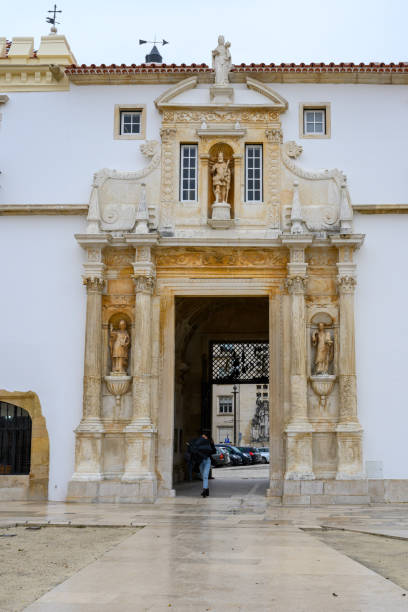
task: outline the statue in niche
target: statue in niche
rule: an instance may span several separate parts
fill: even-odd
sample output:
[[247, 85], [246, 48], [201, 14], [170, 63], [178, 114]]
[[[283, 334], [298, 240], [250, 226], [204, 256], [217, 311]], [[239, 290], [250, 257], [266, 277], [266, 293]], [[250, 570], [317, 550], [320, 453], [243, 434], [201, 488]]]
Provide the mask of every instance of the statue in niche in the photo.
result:
[[212, 176], [213, 188], [216, 203], [227, 202], [231, 179], [231, 171], [229, 167], [230, 160], [224, 161], [224, 155], [222, 151], [219, 151], [217, 161], [210, 162], [210, 171]]
[[231, 64], [230, 42], [225, 42], [224, 36], [220, 35], [218, 38], [218, 45], [212, 52], [212, 66], [215, 72], [215, 84], [217, 85], [224, 86], [228, 84], [228, 76], [232, 63]]
[[319, 323], [317, 331], [313, 332], [312, 337], [312, 344], [316, 349], [314, 362], [315, 368], [315, 375], [328, 375], [330, 366], [334, 356], [334, 342], [331, 336], [330, 331], [325, 329], [325, 323]]
[[112, 368], [112, 372], [115, 373], [127, 374], [128, 360], [130, 341], [130, 336], [127, 330], [127, 324], [125, 320], [121, 319], [117, 330], [114, 329], [112, 323], [110, 326], [110, 336], [109, 341], [111, 356]]

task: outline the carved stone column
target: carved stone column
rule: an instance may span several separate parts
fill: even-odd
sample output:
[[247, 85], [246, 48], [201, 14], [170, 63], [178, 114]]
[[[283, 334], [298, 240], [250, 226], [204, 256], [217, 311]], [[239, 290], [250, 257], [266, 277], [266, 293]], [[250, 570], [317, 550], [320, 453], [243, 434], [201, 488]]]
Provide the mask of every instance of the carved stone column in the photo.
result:
[[[210, 158], [209, 154], [205, 153], [201, 154], [200, 152], [199, 157], [200, 162], [199, 167], [199, 187], [200, 189], [199, 194], [201, 221], [203, 224], [207, 223], [207, 219], [211, 217], [211, 210], [209, 210], [209, 206], [208, 202], [209, 198], [208, 190], [209, 164]], [[204, 148], [201, 140], [199, 147]]]
[[151, 251], [151, 244], [136, 245], [136, 259], [133, 265], [136, 297], [135, 304], [135, 323], [132, 341], [133, 367], [133, 407], [132, 420], [125, 430], [126, 438], [126, 449], [125, 470], [122, 478], [122, 482], [139, 483], [140, 489], [139, 495], [141, 499], [152, 500], [156, 497], [157, 489], [157, 481], [155, 469], [155, 449], [157, 429], [152, 422], [151, 390], [152, 378], [152, 299], [155, 283], [154, 267]]
[[290, 249], [290, 261], [288, 268], [287, 288], [291, 296], [291, 327], [290, 366], [291, 416], [285, 430], [286, 434], [286, 467], [285, 480], [314, 479], [312, 455], [312, 427], [308, 419], [307, 392], [307, 356], [306, 333], [305, 300], [305, 291], [307, 279], [307, 264], [305, 260], [305, 248], [312, 243], [312, 237], [305, 235], [285, 236], [281, 241]]
[[353, 263], [353, 254], [354, 248], [360, 246], [362, 242], [362, 236], [351, 236], [347, 239], [332, 239], [333, 243], [339, 248], [338, 276], [337, 280], [339, 297], [339, 378], [340, 400], [339, 421], [336, 428], [337, 434], [337, 448], [338, 462], [336, 479], [340, 480], [357, 479], [365, 478], [363, 471], [362, 442], [362, 428], [357, 417], [357, 400], [355, 350], [354, 297], [356, 283], [355, 272], [356, 264]]
[[97, 481], [102, 479], [102, 450], [103, 426], [101, 420], [102, 329], [102, 293], [104, 285], [103, 275], [102, 250], [99, 245], [88, 245], [88, 262], [84, 264], [84, 272], [83, 281], [87, 291], [85, 344], [83, 388], [83, 414], [81, 422], [76, 430], [75, 470], [72, 480], [77, 481]]
[[[234, 192], [233, 215], [231, 211], [231, 218], [236, 219], [240, 218], [242, 213], [241, 208], [245, 199], [244, 190], [245, 186], [241, 178], [243, 174], [242, 168], [243, 164], [244, 153], [237, 153], [233, 154], [234, 168]], [[243, 147], [242, 143], [240, 146]]]
[[270, 127], [265, 130], [265, 134], [267, 141], [265, 155], [265, 161], [266, 165], [265, 172], [265, 194], [264, 199], [269, 211], [269, 227], [272, 229], [279, 229], [280, 225], [279, 213], [280, 205], [280, 151], [282, 140], [282, 131], [280, 128], [280, 124], [276, 124], [275, 127]]
[[173, 207], [174, 203], [178, 200], [178, 185], [176, 185], [178, 152], [176, 149], [176, 128], [174, 124], [161, 127], [160, 131], [162, 142], [162, 158], [161, 181], [161, 193], [160, 197], [161, 205], [161, 214], [160, 225], [162, 229], [162, 234], [172, 235], [174, 232]]

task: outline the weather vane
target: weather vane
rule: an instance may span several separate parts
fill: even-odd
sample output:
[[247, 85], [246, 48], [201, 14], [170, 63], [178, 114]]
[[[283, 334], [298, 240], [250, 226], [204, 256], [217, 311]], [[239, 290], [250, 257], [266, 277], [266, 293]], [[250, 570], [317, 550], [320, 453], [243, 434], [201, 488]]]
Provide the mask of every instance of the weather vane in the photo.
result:
[[145, 58], [146, 63], [162, 63], [163, 59], [161, 55], [158, 50], [156, 45], [161, 45], [163, 46], [170, 43], [163, 38], [160, 42], [159, 40], [150, 41], [139, 39], [139, 45], [142, 45], [148, 43], [154, 44], [149, 54], [146, 55]]
[[163, 46], [167, 44], [169, 44], [169, 42], [163, 39], [161, 41], [159, 40], [150, 41], [146, 40], [139, 39], [139, 45], [144, 45], [142, 44], [150, 43], [154, 45], [160, 44]]
[[48, 13], [52, 13], [54, 15], [52, 16], [46, 17], [46, 22], [51, 24], [51, 33], [56, 35], [57, 31], [56, 24], [59, 23], [57, 24], [61, 23], [56, 21], [56, 14], [58, 13], [62, 13], [62, 10], [57, 10], [57, 6], [55, 3], [54, 6], [53, 10], [49, 10]]

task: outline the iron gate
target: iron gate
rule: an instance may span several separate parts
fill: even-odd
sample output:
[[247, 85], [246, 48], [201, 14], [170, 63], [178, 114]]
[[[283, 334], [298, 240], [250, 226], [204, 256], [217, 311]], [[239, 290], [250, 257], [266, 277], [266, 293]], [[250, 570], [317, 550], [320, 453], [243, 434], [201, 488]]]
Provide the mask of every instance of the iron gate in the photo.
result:
[[32, 429], [32, 425], [31, 418], [27, 411], [15, 405], [4, 402], [0, 402], [0, 474], [29, 474], [30, 470], [31, 439]]
[[210, 345], [210, 382], [213, 384], [260, 384], [269, 382], [269, 343], [260, 341], [238, 341], [228, 342], [212, 341]]

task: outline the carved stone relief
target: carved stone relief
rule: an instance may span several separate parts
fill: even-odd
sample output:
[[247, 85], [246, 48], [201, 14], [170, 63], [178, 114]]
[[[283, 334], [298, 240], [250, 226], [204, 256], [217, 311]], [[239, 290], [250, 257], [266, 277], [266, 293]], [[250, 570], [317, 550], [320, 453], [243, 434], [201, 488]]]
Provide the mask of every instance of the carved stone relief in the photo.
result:
[[153, 203], [157, 203], [158, 199], [157, 182], [157, 177], [152, 176], [155, 172], [159, 172], [160, 159], [161, 159], [159, 146], [157, 141], [148, 141], [140, 146], [141, 153], [150, 161], [146, 167], [137, 171], [124, 172], [105, 168], [95, 173], [89, 205], [87, 233], [98, 233], [100, 229], [115, 232], [131, 231], [136, 223], [140, 199], [145, 197], [145, 190], [147, 190], [147, 198]]
[[257, 122], [267, 123], [279, 121], [279, 113], [274, 111], [251, 111], [229, 110], [204, 110], [200, 111], [181, 110], [177, 111], [165, 111], [163, 114], [163, 123], [169, 123], [173, 122], [178, 123], [195, 123], [200, 124], [204, 121], [208, 123], [230, 122], [235, 124], [238, 120], [241, 123]]
[[124, 268], [129, 267], [132, 265], [134, 258], [134, 249], [122, 249], [108, 248], [104, 250], [104, 261], [106, 266], [114, 268]]
[[[299, 195], [302, 206], [302, 213], [307, 229], [314, 232], [328, 231], [332, 232], [340, 230], [340, 225], [347, 225], [350, 232], [352, 217], [352, 211], [349, 194], [346, 185], [346, 176], [338, 169], [314, 171], [306, 171], [296, 163], [297, 158], [302, 154], [303, 148], [292, 140], [284, 143], [281, 148], [281, 158], [283, 166], [286, 170], [285, 187], [289, 190], [295, 176], [299, 179]], [[287, 228], [287, 218], [284, 220]]]
[[160, 223], [161, 227], [165, 228], [172, 233], [174, 224], [172, 209], [175, 199], [178, 199], [175, 194], [176, 184], [176, 161], [177, 157], [175, 143], [176, 129], [171, 127], [163, 127], [160, 132], [162, 141], [162, 165], [161, 182], [160, 201], [161, 205], [160, 216]]
[[270, 250], [232, 249], [231, 248], [198, 250], [193, 248], [189, 249], [177, 248], [162, 248], [157, 250], [156, 259], [157, 268], [176, 267], [184, 268], [189, 267], [218, 266], [257, 267], [267, 268], [275, 266], [282, 267], [286, 265], [288, 261], [288, 256], [285, 250], [274, 249]]

